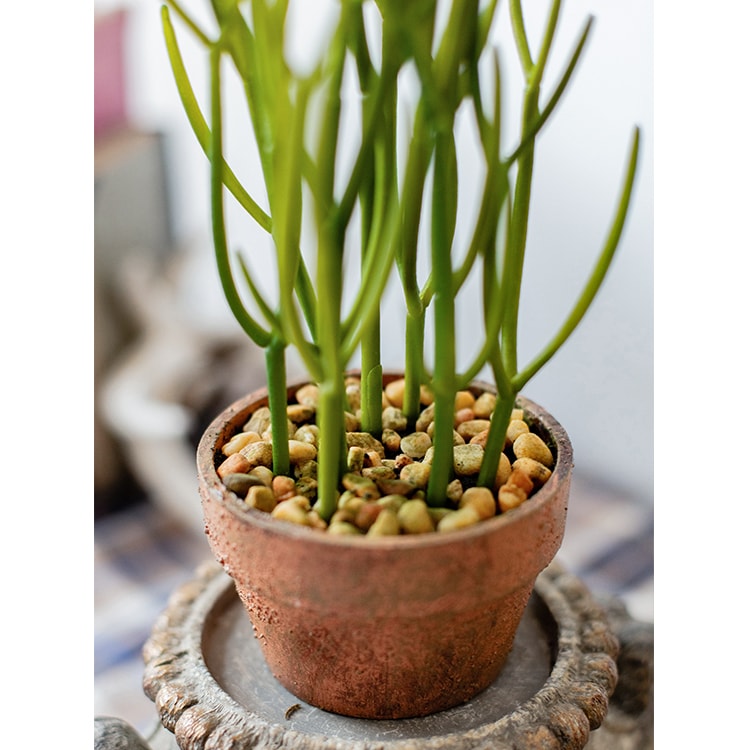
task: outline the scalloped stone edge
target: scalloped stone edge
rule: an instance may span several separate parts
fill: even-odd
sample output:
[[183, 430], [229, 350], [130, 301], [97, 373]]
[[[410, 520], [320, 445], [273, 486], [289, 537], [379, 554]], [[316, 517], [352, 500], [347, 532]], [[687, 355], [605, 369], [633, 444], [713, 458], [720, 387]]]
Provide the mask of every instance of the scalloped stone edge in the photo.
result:
[[[607, 612], [580, 580], [554, 561], [538, 578], [534, 589], [547, 606], [558, 627], [557, 657], [549, 677], [538, 693], [511, 713], [478, 728], [461, 733], [422, 739], [419, 746], [427, 749], [475, 750], [479, 748], [545, 750], [583, 750], [591, 733], [604, 722], [618, 678], [616, 662], [621, 644], [608, 623]], [[243, 749], [269, 746], [292, 750], [341, 750], [342, 740], [304, 733], [272, 724], [236, 703], [215, 681], [203, 659], [201, 647], [202, 630], [206, 615], [232, 582], [213, 559], [198, 567], [195, 577], [174, 592], [143, 648], [145, 693], [154, 703], [163, 726], [174, 734], [181, 750], [201, 750], [205, 747]], [[351, 744], [359, 750], [405, 750], [414, 746], [413, 740], [372, 741], [364, 740]]]

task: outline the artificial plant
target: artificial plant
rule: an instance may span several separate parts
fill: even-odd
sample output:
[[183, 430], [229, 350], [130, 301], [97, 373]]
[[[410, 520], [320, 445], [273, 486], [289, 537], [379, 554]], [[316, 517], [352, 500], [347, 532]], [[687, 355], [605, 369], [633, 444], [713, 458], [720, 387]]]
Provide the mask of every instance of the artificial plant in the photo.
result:
[[[327, 520], [334, 511], [346, 462], [344, 373], [358, 350], [361, 358], [361, 429], [376, 434], [381, 430], [382, 385], [380, 305], [395, 266], [405, 300], [404, 376], [406, 383], [403, 410], [412, 426], [418, 414], [420, 385], [428, 384], [434, 397], [434, 454], [426, 499], [434, 507], [445, 503], [445, 489], [452, 477], [455, 396], [486, 366], [491, 370], [498, 394], [478, 483], [492, 489], [515, 396], [570, 336], [591, 304], [613, 259], [629, 207], [637, 163], [639, 131], [635, 129], [615, 216], [589, 279], [557, 333], [530, 363], [518, 365], [518, 319], [536, 142], [569, 82], [589, 36], [593, 19], [588, 19], [551, 93], [542, 98], [542, 84], [560, 13], [561, 0], [552, 0], [539, 49], [530, 50], [520, 0], [509, 0], [508, 9], [524, 82], [521, 123], [515, 146], [504, 154], [501, 57], [490, 41], [498, 1], [460, 0], [440, 4], [435, 0], [341, 0], [325, 49], [310, 70], [297, 71], [287, 58], [289, 2], [282, 0], [211, 0], [216, 27], [210, 33], [199, 26], [176, 0], [168, 0], [161, 10], [166, 45], [180, 97], [195, 135], [210, 161], [213, 240], [219, 274], [229, 306], [247, 335], [265, 351], [272, 426], [274, 474], [290, 472], [286, 429], [286, 349], [293, 345], [320, 393], [316, 420], [319, 428], [317, 512]], [[265, 186], [265, 196], [252, 198], [231, 169], [224, 149], [224, 60], [242, 83]], [[278, 285], [273, 305], [253, 274], [253, 257], [229, 255], [224, 204], [229, 193], [270, 236], [275, 253]], [[456, 230], [459, 165], [456, 122], [462, 107], [471, 111], [484, 164], [481, 196], [465, 248], [460, 246]], [[484, 327], [473, 360], [459, 372], [455, 346], [455, 318], [458, 293], [475, 267], [481, 275]], [[207, 50], [210, 73], [210, 102], [201, 107], [179, 50], [171, 10]], [[362, 271], [350, 305], [345, 306], [345, 262], [356, 251]], [[427, 237], [429, 275], [422, 284], [417, 276], [421, 237]], [[344, 105], [344, 91], [354, 84], [361, 108], [356, 118]], [[408, 75], [418, 81], [409, 114], [402, 107]], [[353, 155], [344, 152], [344, 138], [356, 135]], [[312, 247], [307, 244], [304, 221], [312, 217]], [[429, 315], [434, 320], [432, 341], [425, 340]]]

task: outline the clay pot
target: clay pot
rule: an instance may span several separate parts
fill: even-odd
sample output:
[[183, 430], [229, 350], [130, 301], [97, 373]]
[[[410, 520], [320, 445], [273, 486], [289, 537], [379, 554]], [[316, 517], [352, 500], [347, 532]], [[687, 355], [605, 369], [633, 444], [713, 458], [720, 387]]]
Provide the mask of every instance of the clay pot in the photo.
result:
[[[243, 425], [255, 409], [267, 402], [265, 388], [237, 401], [214, 420], [203, 435], [198, 448], [199, 483], [208, 540], [216, 558], [234, 581], [271, 671], [286, 688], [303, 701], [332, 712], [360, 718], [391, 719], [422, 716], [466, 702], [491, 684], [502, 669], [538, 574], [553, 560], [563, 538], [572, 465], [572, 449], [567, 435], [557, 421], [535, 403], [519, 398], [519, 403], [556, 454], [556, 468], [544, 487], [517, 509], [460, 531], [372, 539], [342, 537], [279, 521], [257, 510], [244, 510], [222, 484], [215, 470], [223, 443]], [[474, 383], [475, 393], [492, 389], [488, 384]]]

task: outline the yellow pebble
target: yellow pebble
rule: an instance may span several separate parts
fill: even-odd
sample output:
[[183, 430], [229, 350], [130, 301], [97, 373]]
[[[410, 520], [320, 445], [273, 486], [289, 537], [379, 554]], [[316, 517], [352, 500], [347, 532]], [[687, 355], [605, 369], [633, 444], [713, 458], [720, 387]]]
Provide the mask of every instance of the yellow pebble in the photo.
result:
[[307, 461], [314, 460], [317, 456], [317, 450], [315, 446], [310, 443], [296, 440], [288, 440], [289, 450], [289, 459], [292, 464], [301, 464]]
[[257, 442], [261, 440], [261, 438], [259, 434], [255, 432], [242, 432], [233, 436], [222, 448], [222, 453], [226, 456], [228, 456], [238, 452], [247, 445], [252, 442]]
[[437, 528], [437, 532], [449, 532], [474, 525], [481, 520], [479, 515], [473, 506], [469, 505], [446, 514], [438, 523]]
[[512, 445], [516, 439], [518, 437], [523, 434], [529, 433], [529, 426], [522, 420], [510, 420], [506, 433], [506, 446]]
[[244, 501], [248, 507], [257, 509], [263, 512], [270, 513], [274, 510], [277, 504], [276, 498], [273, 492], [270, 488], [263, 486], [251, 486]]
[[465, 408], [473, 409], [476, 399], [476, 398], [472, 392], [467, 390], [463, 390], [456, 393], [454, 405], [454, 411], [459, 411]]
[[307, 526], [311, 525], [308, 516], [308, 511], [306, 510], [292, 498], [278, 503], [271, 512], [272, 517], [277, 519], [291, 522], [300, 525]]
[[470, 506], [476, 510], [481, 519], [487, 519], [493, 517], [496, 513], [497, 508], [494, 496], [490, 490], [485, 487], [477, 487], [468, 488], [463, 494], [459, 502], [459, 508]]
[[498, 503], [500, 508], [503, 513], [513, 509], [519, 506], [527, 499], [526, 495], [521, 488], [513, 486], [506, 486], [501, 488], [498, 494]]
[[497, 490], [508, 481], [512, 471], [511, 463], [508, 457], [505, 453], [501, 453], [495, 480], [495, 489]]
[[434, 531], [433, 521], [429, 513], [428, 506], [423, 500], [417, 499], [412, 499], [405, 502], [399, 509], [397, 514], [397, 518], [402, 531], [408, 534], [414, 534], [425, 533]]
[[392, 536], [400, 534], [400, 527], [396, 511], [389, 507], [385, 507], [378, 515], [375, 521], [370, 527], [367, 532], [367, 536]]
[[540, 462], [534, 459], [526, 457], [516, 459], [512, 466], [513, 469], [522, 469], [531, 479], [537, 489], [545, 484], [551, 475], [552, 471]]
[[554, 459], [550, 450], [541, 438], [537, 435], [533, 433], [525, 433], [518, 436], [513, 443], [513, 452], [517, 458], [531, 458], [537, 460], [548, 468], [552, 468], [554, 464]]

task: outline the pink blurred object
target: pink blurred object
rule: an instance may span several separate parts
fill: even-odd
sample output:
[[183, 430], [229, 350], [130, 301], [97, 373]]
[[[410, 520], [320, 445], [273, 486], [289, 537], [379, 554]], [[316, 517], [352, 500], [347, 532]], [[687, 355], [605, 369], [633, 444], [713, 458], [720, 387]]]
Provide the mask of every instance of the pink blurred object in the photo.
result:
[[95, 18], [94, 47], [94, 133], [96, 137], [125, 125], [127, 121], [125, 66], [124, 51], [124, 41], [127, 12], [123, 9], [97, 14]]

